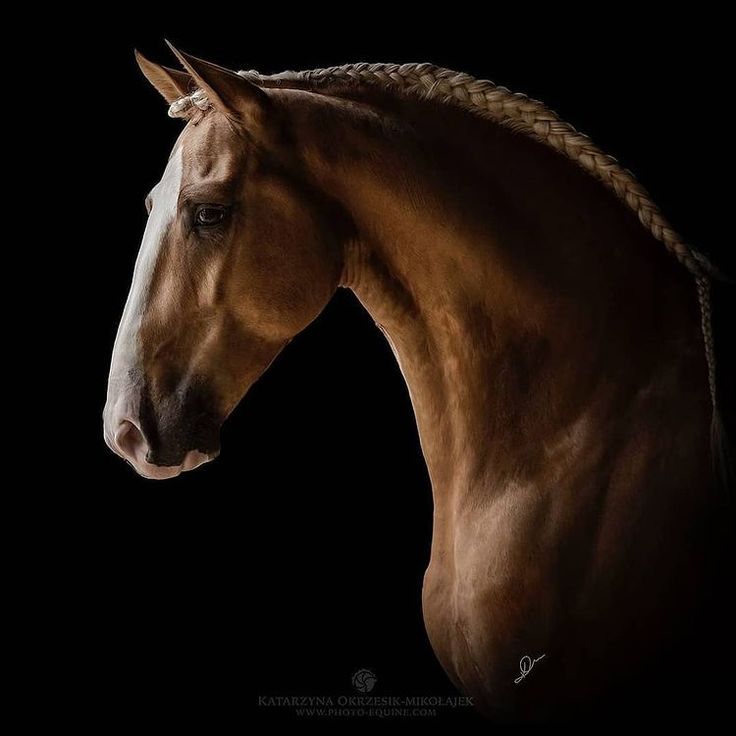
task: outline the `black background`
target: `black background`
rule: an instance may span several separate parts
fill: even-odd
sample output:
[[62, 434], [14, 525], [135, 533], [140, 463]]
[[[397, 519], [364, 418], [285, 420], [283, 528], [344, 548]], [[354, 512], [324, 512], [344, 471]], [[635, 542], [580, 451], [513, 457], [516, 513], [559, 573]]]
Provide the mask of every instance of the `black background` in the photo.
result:
[[[421, 23], [399, 23], [386, 8], [321, 11], [299, 16], [275, 8], [240, 13], [205, 7], [161, 23], [111, 13], [98, 30], [74, 31], [68, 15], [56, 35], [64, 85], [73, 85], [82, 100], [57, 147], [69, 174], [55, 183], [54, 199], [61, 208], [61, 226], [84, 214], [85, 227], [62, 239], [73, 271], [69, 298], [76, 319], [60, 362], [72, 368], [55, 447], [75, 447], [52, 462], [59, 495], [40, 510], [47, 521], [59, 523], [40, 585], [47, 591], [47, 617], [42, 616], [56, 679], [70, 679], [76, 694], [65, 705], [87, 713], [91, 701], [107, 715], [149, 723], [227, 714], [239, 725], [290, 717], [285, 710], [257, 707], [257, 695], [349, 695], [351, 673], [366, 666], [379, 677], [374, 694], [454, 694], [429, 646], [422, 624], [420, 590], [430, 548], [431, 496], [406, 389], [384, 339], [350, 293], [340, 291], [319, 319], [293, 342], [240, 405], [223, 429], [221, 458], [200, 470], [164, 484], [143, 480], [107, 450], [102, 439], [101, 418], [110, 353], [145, 221], [144, 197], [160, 175], [182, 122], [167, 118], [165, 104], [139, 73], [131, 53], [135, 46], [155, 61], [173, 63], [161, 39], [166, 36], [184, 50], [233, 68], [254, 68], [266, 73], [360, 61], [428, 61], [485, 78], [542, 100], [634, 171], [678, 229], [691, 242], [723, 264], [731, 262], [731, 191], [723, 181], [731, 123], [725, 104], [730, 91], [723, 20], [698, 15], [648, 23], [622, 9], [614, 16], [574, 22], [556, 16], [479, 20], [457, 6]], [[476, 715], [465, 711], [444, 716], [458, 726], [483, 726]], [[718, 291], [718, 338], [723, 344], [728, 331]]]

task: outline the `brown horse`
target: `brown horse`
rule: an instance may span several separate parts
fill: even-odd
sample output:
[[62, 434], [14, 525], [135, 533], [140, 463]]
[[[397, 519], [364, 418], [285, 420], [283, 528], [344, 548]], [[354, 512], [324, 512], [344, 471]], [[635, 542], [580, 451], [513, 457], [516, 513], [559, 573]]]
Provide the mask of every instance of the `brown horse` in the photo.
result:
[[107, 444], [146, 477], [169, 478], [217, 456], [220, 424], [290, 339], [318, 316], [338, 287], [351, 288], [385, 333], [408, 383], [434, 494], [433, 543], [423, 591], [423, 611], [432, 647], [451, 680], [487, 713], [534, 719], [564, 713], [612, 692], [622, 677], [648, 668], [684, 629], [703, 584], [708, 552], [703, 537], [714, 502], [709, 437], [715, 394], [707, 263], [680, 241], [633, 177], [539, 103], [478, 80], [428, 65], [362, 65], [269, 77], [233, 72], [175, 51], [186, 71], [171, 70], [138, 57], [143, 72], [170, 105], [170, 114], [188, 121], [147, 204], [150, 214], [113, 355], [104, 419]]

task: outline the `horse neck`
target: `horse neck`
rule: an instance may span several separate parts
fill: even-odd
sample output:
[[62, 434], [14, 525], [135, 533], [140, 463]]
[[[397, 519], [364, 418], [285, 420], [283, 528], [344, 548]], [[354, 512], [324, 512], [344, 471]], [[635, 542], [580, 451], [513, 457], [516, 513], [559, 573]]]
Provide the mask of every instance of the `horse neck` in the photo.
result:
[[387, 336], [407, 381], [435, 493], [529, 480], [558, 448], [585, 452], [586, 438], [632, 417], [625, 407], [634, 407], [653, 391], [677, 393], [685, 373], [698, 374], [697, 403], [708, 406], [692, 279], [639, 224], [633, 215], [592, 177], [543, 145], [461, 111], [435, 104], [384, 99], [379, 94], [349, 102], [293, 92], [305, 164], [320, 187], [343, 207], [354, 226], [355, 236], [346, 246], [343, 285], [353, 290]]

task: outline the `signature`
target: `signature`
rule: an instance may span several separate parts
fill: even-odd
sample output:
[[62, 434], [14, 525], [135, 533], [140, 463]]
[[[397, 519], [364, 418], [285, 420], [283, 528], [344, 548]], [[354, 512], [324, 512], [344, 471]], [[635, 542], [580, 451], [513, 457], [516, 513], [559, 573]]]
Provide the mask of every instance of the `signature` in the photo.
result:
[[520, 675], [514, 680], [515, 684], [519, 684], [532, 670], [536, 663], [542, 660], [547, 655], [543, 654], [542, 655], [534, 659], [526, 655], [522, 657], [519, 663]]

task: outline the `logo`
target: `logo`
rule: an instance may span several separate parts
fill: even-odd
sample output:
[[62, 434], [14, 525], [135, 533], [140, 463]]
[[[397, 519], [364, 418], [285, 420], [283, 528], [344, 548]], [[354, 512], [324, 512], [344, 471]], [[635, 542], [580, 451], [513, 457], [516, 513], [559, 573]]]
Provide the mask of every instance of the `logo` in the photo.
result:
[[533, 659], [530, 656], [526, 655], [522, 657], [519, 664], [520, 674], [514, 681], [517, 685], [525, 679], [532, 670], [534, 666], [546, 656], [546, 654], [542, 654], [542, 655]]
[[353, 674], [351, 681], [353, 686], [358, 692], [367, 693], [373, 689], [377, 681], [375, 674], [371, 671], [367, 669], [360, 669]]

